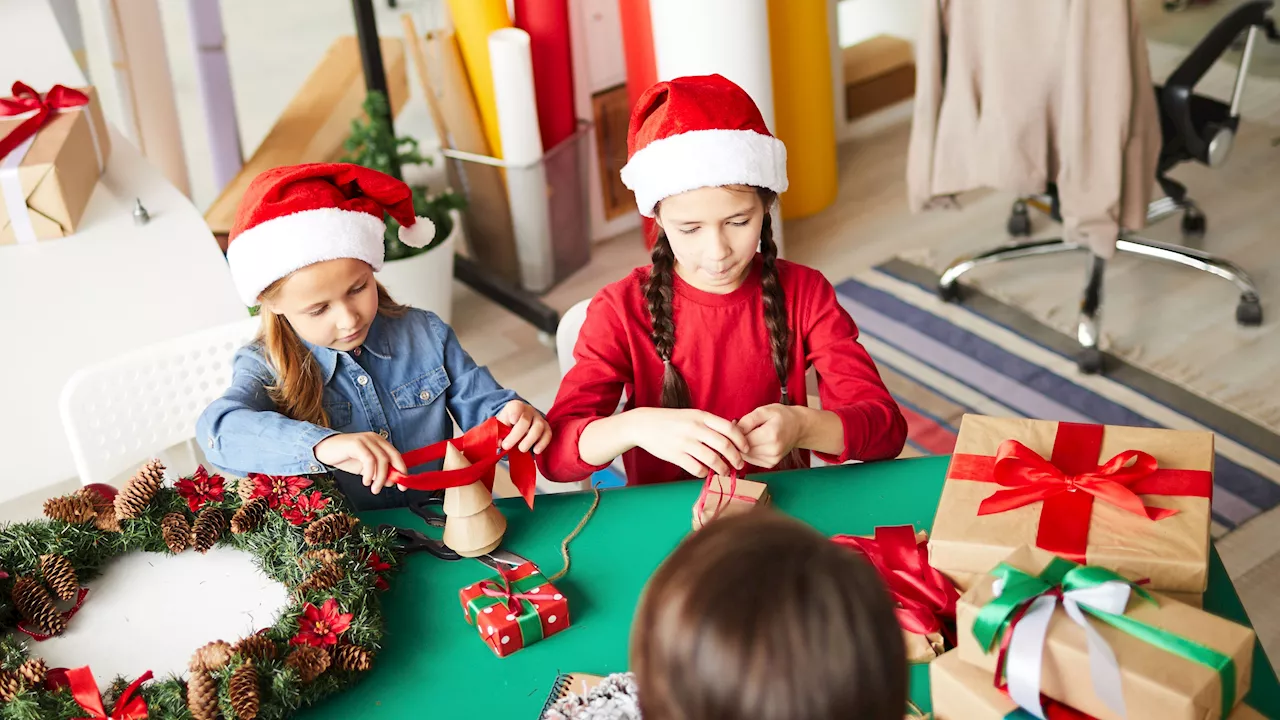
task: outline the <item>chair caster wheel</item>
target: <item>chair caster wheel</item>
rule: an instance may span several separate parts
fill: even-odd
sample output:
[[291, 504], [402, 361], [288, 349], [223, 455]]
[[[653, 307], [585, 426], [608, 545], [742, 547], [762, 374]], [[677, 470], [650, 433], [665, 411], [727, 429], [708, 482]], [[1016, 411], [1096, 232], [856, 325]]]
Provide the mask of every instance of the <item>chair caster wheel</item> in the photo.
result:
[[1182, 234], [1185, 239], [1200, 239], [1204, 237], [1206, 233], [1206, 218], [1204, 214], [1197, 211], [1188, 210], [1184, 214], [1182, 220]]
[[939, 283], [937, 287], [937, 293], [940, 299], [949, 303], [957, 303], [960, 299], [960, 288], [958, 283], [944, 284]]
[[1103, 359], [1101, 351], [1096, 347], [1091, 347], [1087, 348], [1082, 348], [1078, 355], [1077, 360], [1078, 369], [1081, 373], [1090, 375], [1099, 374], [1103, 368]]
[[1014, 205], [1007, 222], [1007, 231], [1010, 236], [1017, 237], [1027, 237], [1031, 235], [1031, 221], [1028, 209], [1025, 203], [1017, 201]]
[[1262, 324], [1262, 310], [1259, 298], [1246, 295], [1241, 297], [1236, 309], [1236, 320], [1239, 325], [1245, 327], [1256, 327]]

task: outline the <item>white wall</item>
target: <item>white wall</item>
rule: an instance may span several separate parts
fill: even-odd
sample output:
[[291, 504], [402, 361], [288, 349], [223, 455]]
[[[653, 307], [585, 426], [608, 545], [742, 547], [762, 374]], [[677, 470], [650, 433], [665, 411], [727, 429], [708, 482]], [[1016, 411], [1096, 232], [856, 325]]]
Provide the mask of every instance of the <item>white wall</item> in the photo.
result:
[[920, 22], [921, 0], [840, 0], [837, 10], [838, 18], [839, 43], [841, 47], [848, 47], [878, 34], [887, 34], [914, 40]]

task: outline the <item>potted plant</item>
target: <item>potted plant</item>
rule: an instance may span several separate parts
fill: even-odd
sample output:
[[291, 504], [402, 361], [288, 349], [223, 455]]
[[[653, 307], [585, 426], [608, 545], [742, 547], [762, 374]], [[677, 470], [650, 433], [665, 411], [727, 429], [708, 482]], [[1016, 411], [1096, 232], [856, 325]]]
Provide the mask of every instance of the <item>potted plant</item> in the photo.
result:
[[[387, 226], [384, 238], [386, 263], [378, 275], [379, 280], [397, 302], [436, 313], [447, 323], [451, 321], [452, 291], [455, 250], [461, 240], [462, 226], [458, 210], [465, 205], [465, 198], [449, 190], [431, 195], [426, 185], [410, 183], [415, 211], [418, 216], [428, 218], [435, 224], [436, 234], [432, 242], [420, 249], [404, 245], [398, 238], [399, 224], [389, 216], [384, 218]], [[433, 164], [434, 159], [421, 155], [416, 138], [395, 136], [387, 119], [391, 116], [387, 99], [381, 92], [373, 91], [368, 94], [364, 103], [365, 118], [353, 120], [351, 133], [344, 145], [345, 155], [341, 160], [395, 175], [398, 168]]]

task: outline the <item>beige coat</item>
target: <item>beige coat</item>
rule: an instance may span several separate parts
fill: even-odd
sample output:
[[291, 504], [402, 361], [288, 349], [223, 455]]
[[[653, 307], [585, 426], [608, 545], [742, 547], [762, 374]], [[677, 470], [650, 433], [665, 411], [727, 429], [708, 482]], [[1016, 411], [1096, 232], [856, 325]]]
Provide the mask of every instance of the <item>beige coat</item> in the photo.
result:
[[907, 174], [911, 209], [919, 212], [934, 199], [986, 186], [1026, 195], [1044, 192], [1047, 182], [1057, 181], [1067, 239], [1087, 244], [1102, 257], [1112, 256], [1119, 228], [1138, 230], [1144, 225], [1161, 143], [1161, 130], [1144, 38], [1131, 3], [1117, 0], [921, 0], [926, 5], [917, 50], [917, 88]]

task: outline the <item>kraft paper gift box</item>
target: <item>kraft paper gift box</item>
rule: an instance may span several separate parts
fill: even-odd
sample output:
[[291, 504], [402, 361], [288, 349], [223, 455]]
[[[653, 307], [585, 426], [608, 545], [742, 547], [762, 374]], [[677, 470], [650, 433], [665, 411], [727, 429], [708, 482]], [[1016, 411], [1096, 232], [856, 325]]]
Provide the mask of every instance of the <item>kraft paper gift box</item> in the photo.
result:
[[[1023, 546], [963, 595], [957, 605], [958, 657], [993, 676], [1002, 652], [1008, 681], [1020, 672], [1033, 676], [1035, 658], [1042, 658], [1039, 693], [1101, 720], [1127, 720], [1095, 692], [1086, 631], [1070, 618], [1062, 606], [1062, 593], [1079, 601], [1083, 618], [1113, 652], [1118, 670], [1109, 675], [1104, 666], [1100, 674], [1118, 678], [1128, 720], [1219, 720], [1230, 715], [1250, 689], [1255, 631], [1155, 593], [1146, 593], [1104, 568], [1080, 566], [1036, 548]], [[1095, 604], [1108, 579], [1131, 589], [1121, 615]], [[1043, 628], [1043, 642], [1036, 642], [1038, 628]], [[1051, 597], [1055, 603], [1040, 612]], [[1039, 624], [1047, 616], [1047, 626]]]
[[1032, 544], [1075, 561], [1104, 566], [1134, 581], [1146, 581], [1148, 589], [1201, 594], [1207, 585], [1214, 450], [1213, 433], [1081, 424], [967, 415], [963, 418], [930, 538], [930, 562], [966, 590], [973, 577], [987, 572], [1018, 546]]
[[[88, 105], [60, 109], [37, 133], [30, 147], [16, 168], [0, 169], [0, 173], [15, 175], [36, 240], [45, 240], [65, 237], [75, 231], [110, 155], [110, 136], [95, 89], [91, 87], [75, 88], [89, 96]], [[20, 238], [11, 218], [10, 192], [0, 202], [0, 245], [19, 243]], [[23, 123], [24, 119], [0, 116], [0, 138], [6, 137]], [[20, 149], [10, 154], [10, 160]]]
[[[1007, 694], [994, 686], [991, 672], [976, 667], [965, 662], [955, 650], [945, 654], [932, 663], [930, 669], [930, 680], [934, 720], [1033, 720], [1034, 716], [1019, 707]], [[1089, 716], [1060, 706], [1054, 707], [1049, 702], [1045, 708], [1047, 720], [1095, 720]], [[1262, 714], [1242, 704], [1229, 716], [1228, 720], [1266, 720]]]
[[693, 509], [692, 528], [697, 530], [715, 518], [738, 514], [766, 506], [771, 502], [766, 483], [710, 474], [704, 482], [703, 489]]

